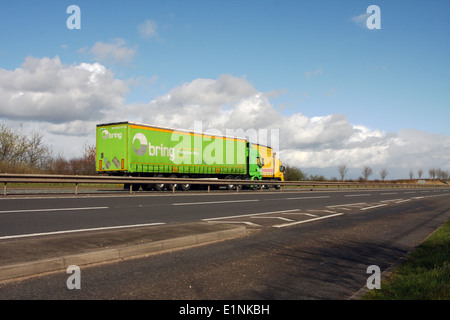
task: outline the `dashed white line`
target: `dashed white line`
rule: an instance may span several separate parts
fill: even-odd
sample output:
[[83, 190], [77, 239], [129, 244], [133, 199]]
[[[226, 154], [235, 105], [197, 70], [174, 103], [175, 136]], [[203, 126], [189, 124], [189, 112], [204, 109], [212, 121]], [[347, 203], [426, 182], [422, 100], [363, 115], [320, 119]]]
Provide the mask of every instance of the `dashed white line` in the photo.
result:
[[356, 197], [365, 196], [369, 196], [372, 194], [352, 194], [350, 195], [343, 195], [346, 197]]
[[256, 199], [252, 199], [254, 200], [239, 200], [221, 201], [202, 202], [178, 203], [173, 203], [172, 205], [176, 206], [193, 205], [201, 205], [216, 204], [233, 203], [252, 202], [257, 202], [261, 200]]
[[78, 208], [57, 208], [37, 209], [32, 209], [12, 210], [6, 210], [0, 211], [0, 215], [2, 213], [15, 213], [34, 212], [45, 212], [64, 211], [70, 211], [89, 210], [94, 210], [107, 209], [110, 207], [82, 207]]
[[285, 198], [288, 200], [294, 200], [309, 199], [315, 199], [326, 198], [330, 198], [330, 196], [313, 196], [309, 197], [301, 197]]

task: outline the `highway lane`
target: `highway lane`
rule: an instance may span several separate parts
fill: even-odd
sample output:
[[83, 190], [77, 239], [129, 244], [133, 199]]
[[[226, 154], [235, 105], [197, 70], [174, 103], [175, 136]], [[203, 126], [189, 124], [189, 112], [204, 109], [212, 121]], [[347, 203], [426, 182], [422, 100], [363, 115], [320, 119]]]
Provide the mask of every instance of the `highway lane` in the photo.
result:
[[[247, 236], [222, 242], [112, 263], [81, 268], [81, 290], [69, 290], [66, 285], [69, 275], [63, 272], [0, 284], [0, 299], [199, 299], [251, 300], [280, 299], [347, 299], [365, 285], [368, 278], [367, 266], [378, 265], [383, 273], [450, 217], [449, 194], [442, 195], [437, 192], [426, 196], [413, 194], [417, 199], [408, 200], [403, 194], [379, 195], [379, 204], [375, 205], [361, 194], [352, 203], [348, 203], [349, 197], [322, 193], [307, 195], [315, 197], [328, 195], [332, 198], [296, 199], [296, 202], [326, 200], [326, 211], [333, 211], [336, 205], [346, 213], [338, 217], [314, 221], [310, 223], [298, 224], [285, 228], [267, 228], [251, 230]], [[179, 304], [163, 305], [156, 303], [150, 308], [153, 312], [158, 309], [168, 316], [179, 314]], [[279, 315], [277, 310], [270, 300], [266, 302], [271, 305], [271, 315]], [[305, 209], [308, 214], [321, 214], [313, 209]], [[246, 220], [260, 216], [245, 216]], [[207, 217], [213, 212], [205, 211]], [[209, 302], [199, 301], [196, 305]], [[297, 304], [295, 311], [301, 310]], [[197, 200], [206, 200], [202, 196]]]
[[[197, 194], [185, 193], [138, 194], [134, 195], [61, 197], [0, 198], [0, 237], [21, 236], [39, 233], [135, 225], [140, 224], [154, 224], [184, 223], [201, 221], [220, 222], [231, 222], [226, 217], [260, 215], [268, 217], [271, 212], [279, 213], [278, 222], [300, 221], [291, 218], [296, 214], [297, 216], [309, 214], [311, 218], [321, 218], [331, 215], [344, 214], [356, 209], [367, 210], [377, 206], [387, 206], [397, 202], [418, 200], [427, 197], [450, 197], [450, 189], [431, 190], [427, 189], [392, 189], [394, 190], [329, 191], [252, 192]], [[291, 213], [290, 217], [280, 215]], [[261, 224], [252, 222], [255, 226]], [[239, 220], [245, 222], [249, 219]]]

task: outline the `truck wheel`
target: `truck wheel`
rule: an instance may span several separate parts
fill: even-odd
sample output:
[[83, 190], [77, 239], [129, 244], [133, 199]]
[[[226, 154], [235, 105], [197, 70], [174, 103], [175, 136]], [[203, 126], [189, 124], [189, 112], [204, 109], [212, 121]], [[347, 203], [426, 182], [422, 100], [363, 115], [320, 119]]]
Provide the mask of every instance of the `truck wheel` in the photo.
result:
[[[189, 191], [191, 188], [191, 184], [187, 183], [185, 184], [180, 184], [180, 186], [181, 190], [185, 191]], [[185, 175], [180, 178], [182, 178], [186, 179], [190, 177], [186, 175]]]
[[[229, 190], [233, 190], [237, 187], [233, 184], [229, 184], [225, 186], [227, 187], [226, 188]], [[230, 180], [234, 179], [234, 176], [233, 175], [229, 175], [225, 177], [226, 180]]]
[[[154, 185], [154, 189], [157, 191], [161, 191], [164, 190], [165, 186], [165, 184], [161, 183], [156, 184]], [[160, 178], [165, 177], [161, 174], [159, 174], [155, 177]]]
[[[176, 190], [178, 186], [178, 184], [174, 183], [176, 184], [167, 184], [166, 186], [169, 191], [171, 191], [175, 189]], [[179, 178], [175, 175], [171, 175], [167, 178], [174, 179]]]
[[[242, 190], [243, 186], [242, 184], [237, 184], [235, 187], [235, 189], [240, 190]], [[235, 179], [242, 180], [242, 177], [240, 176], [236, 176]]]

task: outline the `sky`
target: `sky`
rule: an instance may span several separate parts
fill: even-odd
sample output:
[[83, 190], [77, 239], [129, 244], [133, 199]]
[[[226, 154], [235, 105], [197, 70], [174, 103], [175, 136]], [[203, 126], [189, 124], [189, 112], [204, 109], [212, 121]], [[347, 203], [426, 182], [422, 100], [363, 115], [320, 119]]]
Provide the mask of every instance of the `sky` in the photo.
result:
[[[339, 177], [337, 167], [345, 163], [349, 169], [347, 178], [359, 178], [365, 165], [373, 168], [371, 179], [379, 179], [379, 170], [388, 169], [387, 179], [408, 178], [410, 170], [423, 170], [425, 178], [430, 168], [450, 170], [450, 9], [448, 0], [369, 0], [316, 1], [290, 0], [167, 0], [152, 1], [9, 0], [0, 2], [0, 122], [29, 131], [39, 130], [55, 154], [61, 154], [69, 158], [79, 156], [85, 146], [95, 144], [95, 125], [101, 123], [129, 121], [191, 130], [200, 123], [203, 130], [258, 132], [261, 141], [265, 135], [278, 152], [283, 164], [299, 167], [308, 174], [323, 174], [328, 178]], [[367, 10], [374, 4], [378, 10]]]

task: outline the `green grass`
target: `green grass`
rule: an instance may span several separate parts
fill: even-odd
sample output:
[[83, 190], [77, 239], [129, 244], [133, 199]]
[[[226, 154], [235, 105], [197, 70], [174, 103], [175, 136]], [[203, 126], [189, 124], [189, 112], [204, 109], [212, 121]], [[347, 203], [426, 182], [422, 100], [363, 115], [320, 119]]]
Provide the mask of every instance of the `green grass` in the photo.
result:
[[374, 289], [365, 294], [362, 298], [364, 300], [450, 300], [450, 219], [435, 232], [415, 250], [411, 254], [405, 262], [403, 263], [388, 277], [381, 282], [381, 289]]

